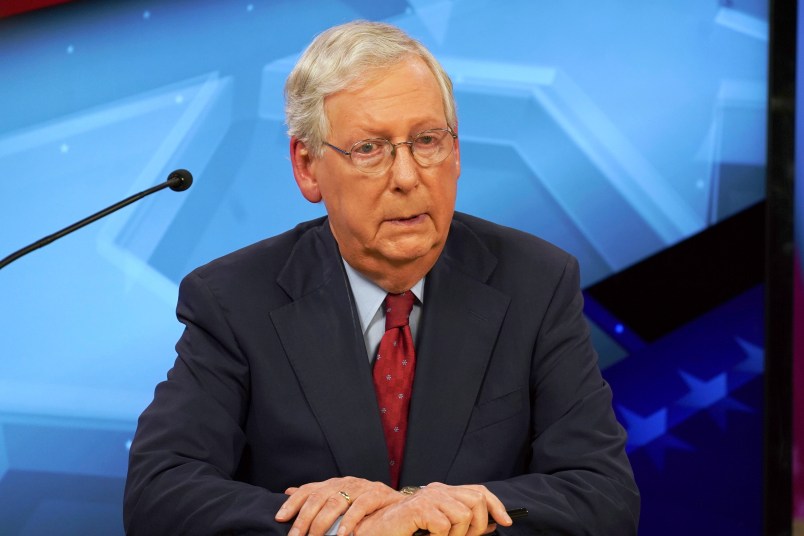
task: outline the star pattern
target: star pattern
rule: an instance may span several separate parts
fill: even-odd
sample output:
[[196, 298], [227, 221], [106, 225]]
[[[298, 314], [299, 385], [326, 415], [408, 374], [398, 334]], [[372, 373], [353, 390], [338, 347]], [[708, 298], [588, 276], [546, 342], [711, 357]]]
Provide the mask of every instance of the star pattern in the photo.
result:
[[640, 414], [621, 404], [616, 407], [617, 413], [628, 433], [627, 452], [632, 452], [643, 449], [658, 468], [663, 468], [667, 450], [683, 450], [692, 451], [696, 449], [672, 434], [672, 430], [703, 410], [712, 418], [721, 430], [726, 430], [729, 412], [755, 413], [754, 409], [731, 397], [730, 393], [763, 373], [764, 352], [762, 348], [740, 338], [733, 338], [738, 347], [745, 357], [719, 373], [709, 378], [703, 378], [680, 368], [676, 371], [686, 387], [684, 393], [646, 415]]
[[667, 450], [695, 450], [691, 446], [674, 436], [668, 432], [668, 409], [664, 407], [649, 415], [644, 417], [622, 406], [618, 406], [618, 413], [623, 419], [629, 435], [626, 450], [629, 454], [638, 449], [645, 448], [651, 459], [657, 467], [663, 468]]
[[[678, 405], [697, 410], [705, 410], [715, 421], [722, 430], [726, 428], [727, 413], [731, 410], [750, 413], [754, 411], [749, 407], [729, 397], [728, 374], [724, 372], [707, 381], [702, 380], [686, 372], [679, 370], [680, 375], [689, 388], [689, 392], [678, 400]], [[687, 414], [697, 413], [697, 411], [691, 411]]]
[[735, 340], [745, 353], [748, 356], [736, 366], [735, 370], [742, 371], [759, 375], [763, 373], [764, 369], [764, 352], [763, 348], [750, 343], [738, 337]]
[[679, 399], [677, 403], [681, 405], [697, 408], [706, 408], [714, 404], [728, 395], [727, 382], [727, 375], [725, 372], [717, 375], [712, 379], [708, 381], [703, 381], [690, 374], [683, 371], [679, 370], [680, 375], [689, 388], [689, 393]]
[[630, 451], [645, 445], [667, 433], [667, 408], [662, 408], [645, 418], [622, 406], [618, 406], [618, 410], [624, 421], [629, 434], [629, 438], [628, 445]]

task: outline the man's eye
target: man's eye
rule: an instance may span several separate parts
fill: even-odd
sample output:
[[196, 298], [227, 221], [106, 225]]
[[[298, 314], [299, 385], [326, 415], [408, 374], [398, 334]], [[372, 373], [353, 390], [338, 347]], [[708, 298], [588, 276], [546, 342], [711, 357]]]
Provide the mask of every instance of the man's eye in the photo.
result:
[[375, 152], [379, 149], [379, 145], [375, 142], [363, 142], [358, 145], [354, 152], [361, 154], [371, 154]]
[[415, 140], [417, 145], [425, 145], [423, 146], [435, 144], [436, 140], [435, 136], [431, 135], [425, 135], [419, 137]]

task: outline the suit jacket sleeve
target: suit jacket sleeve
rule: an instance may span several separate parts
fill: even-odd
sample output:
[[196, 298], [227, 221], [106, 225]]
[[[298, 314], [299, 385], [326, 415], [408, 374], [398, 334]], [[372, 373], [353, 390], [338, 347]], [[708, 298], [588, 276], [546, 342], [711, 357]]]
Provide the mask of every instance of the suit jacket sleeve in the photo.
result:
[[246, 439], [243, 427], [250, 391], [248, 366], [224, 312], [211, 291], [199, 275], [191, 274], [181, 283], [177, 317], [187, 326], [177, 346], [178, 357], [165, 382], [157, 386], [154, 401], [141, 416], [131, 450], [124, 504], [124, 521], [127, 535], [207, 534], [286, 534], [289, 527], [275, 522], [272, 518], [287, 496], [236, 480], [236, 471], [243, 455]]
[[610, 388], [600, 375], [596, 354], [590, 342], [588, 326], [583, 316], [583, 300], [579, 285], [579, 272], [576, 260], [568, 255], [565, 266], [539, 327], [532, 357], [530, 383], [531, 407], [530, 414], [531, 438], [527, 474], [485, 483], [508, 507], [527, 506], [530, 512], [528, 519], [516, 522], [512, 528], [500, 530], [500, 534], [575, 534], [623, 535], [636, 534], [639, 514], [639, 494], [624, 450], [626, 434], [613, 415]]

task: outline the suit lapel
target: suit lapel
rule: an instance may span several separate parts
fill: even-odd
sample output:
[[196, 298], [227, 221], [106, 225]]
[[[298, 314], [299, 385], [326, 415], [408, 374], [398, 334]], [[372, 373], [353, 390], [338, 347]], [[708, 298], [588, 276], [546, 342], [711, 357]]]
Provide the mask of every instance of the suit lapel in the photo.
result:
[[277, 281], [295, 301], [271, 313], [271, 318], [306, 398], [327, 439], [341, 475], [358, 475], [368, 479], [389, 482], [386, 449], [368, 361], [357, 314], [337, 247], [326, 220], [323, 226], [306, 234], [298, 243]]
[[445, 251], [428, 276], [418, 345], [415, 377], [410, 409], [407, 440], [401, 478], [402, 485], [419, 485], [434, 481], [445, 481], [452, 462], [458, 450], [478, 395], [510, 298], [485, 283], [493, 270], [497, 260], [469, 230], [456, 221], [453, 225]]

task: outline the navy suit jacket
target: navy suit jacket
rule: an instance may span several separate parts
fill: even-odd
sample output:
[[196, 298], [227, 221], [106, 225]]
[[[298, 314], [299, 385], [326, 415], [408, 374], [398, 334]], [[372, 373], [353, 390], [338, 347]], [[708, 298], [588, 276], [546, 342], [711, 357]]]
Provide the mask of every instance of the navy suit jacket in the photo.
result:
[[[224, 257], [194, 271], [181, 283], [177, 316], [187, 326], [177, 346], [178, 358], [141, 418], [131, 449], [124, 510], [128, 534], [286, 534], [290, 526], [273, 521], [287, 487], [348, 475], [389, 483], [388, 459], [367, 356], [358, 317], [340, 254], [325, 217]], [[532, 236], [456, 212], [444, 251], [427, 277], [424, 303], [416, 347], [417, 359], [401, 485], [484, 483], [508, 508], [527, 507], [531, 514], [510, 528], [499, 528], [500, 534], [635, 534], [640, 500], [624, 450], [625, 433], [613, 417], [610, 388], [601, 378], [583, 314], [577, 262], [568, 254]]]

